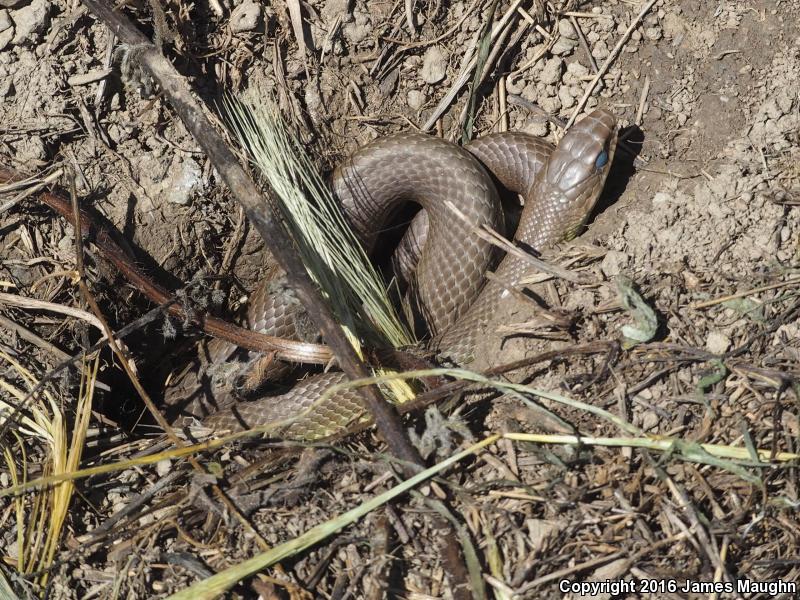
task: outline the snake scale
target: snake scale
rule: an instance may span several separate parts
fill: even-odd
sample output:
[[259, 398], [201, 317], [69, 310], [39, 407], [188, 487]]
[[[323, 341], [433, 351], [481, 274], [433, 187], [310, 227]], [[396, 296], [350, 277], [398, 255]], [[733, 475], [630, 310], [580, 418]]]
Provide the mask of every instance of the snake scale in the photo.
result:
[[[371, 249], [386, 221], [401, 203], [416, 202], [423, 207], [425, 216], [411, 225], [410, 231], [425, 238], [411, 281], [413, 313], [423, 319], [432, 335], [429, 344], [440, 360], [468, 366], [477, 340], [485, 335], [490, 318], [512, 297], [506, 286], [516, 286], [530, 268], [523, 258], [507, 254], [488, 283], [484, 278], [493, 258], [490, 245], [475, 235], [472, 227], [484, 225], [501, 229], [502, 217], [495, 181], [523, 198], [524, 206], [514, 240], [530, 248], [541, 249], [575, 236], [586, 220], [602, 190], [616, 147], [617, 121], [611, 112], [599, 108], [571, 127], [555, 148], [541, 139], [522, 133], [495, 133], [475, 140], [463, 148], [442, 139], [411, 132], [380, 138], [358, 150], [333, 173], [332, 187], [366, 249]], [[297, 383], [287, 394], [234, 403], [204, 418], [204, 424], [221, 432], [295, 419], [280, 435], [293, 439], [314, 439], [336, 434], [365, 416], [358, 390], [342, 389], [324, 402], [316, 402], [325, 389], [348, 380], [342, 372], [314, 375]], [[248, 311], [249, 327], [272, 335], [304, 338], [315, 333], [298, 325], [289, 294], [278, 294], [268, 285], [261, 285], [252, 296]], [[209, 345], [209, 363], [222, 365], [236, 348], [214, 339]], [[466, 217], [466, 222], [453, 214], [453, 205]]]

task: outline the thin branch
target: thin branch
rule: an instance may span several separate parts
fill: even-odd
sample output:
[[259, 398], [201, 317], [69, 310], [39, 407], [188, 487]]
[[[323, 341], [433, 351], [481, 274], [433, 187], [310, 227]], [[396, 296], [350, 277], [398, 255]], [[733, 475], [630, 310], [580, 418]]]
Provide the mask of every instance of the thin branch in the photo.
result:
[[[168, 305], [167, 312], [173, 316], [183, 320], [190, 314], [196, 316], [199, 326], [207, 333], [253, 351], [274, 353], [279, 357], [293, 362], [320, 364], [329, 364], [333, 355], [325, 345], [311, 344], [267, 335], [239, 327], [211, 315], [197, 314], [178, 303], [170, 301], [174, 295], [156, 283], [140, 270], [136, 264], [116, 242], [111, 231], [99, 223], [86, 210], [80, 210], [81, 228], [85, 234], [90, 234], [96, 246], [107, 260], [113, 264], [134, 287], [145, 295], [154, 303]], [[65, 218], [71, 225], [75, 226], [74, 216], [68, 201], [58, 193], [44, 192], [37, 198]], [[0, 165], [0, 183], [23, 181], [23, 176]]]

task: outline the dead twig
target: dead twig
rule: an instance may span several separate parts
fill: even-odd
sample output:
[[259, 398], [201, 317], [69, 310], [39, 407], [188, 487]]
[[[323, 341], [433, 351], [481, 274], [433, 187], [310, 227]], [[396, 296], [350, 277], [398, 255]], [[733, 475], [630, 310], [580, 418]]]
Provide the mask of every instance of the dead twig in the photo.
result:
[[[249, 350], [264, 352], [275, 352], [279, 356], [287, 360], [320, 364], [328, 364], [333, 356], [328, 347], [317, 344], [309, 344], [266, 335], [238, 327], [211, 315], [197, 314], [198, 324], [207, 334], [224, 339]], [[97, 222], [87, 211], [80, 210], [81, 231], [91, 235], [95, 244], [107, 260], [113, 264], [134, 287], [146, 295], [152, 302], [167, 305], [167, 312], [177, 318], [186, 319], [188, 315], [197, 313], [181, 305], [172, 301], [172, 294], [154, 282], [138, 268], [134, 262], [114, 239], [112, 232]], [[51, 192], [45, 192], [39, 195], [39, 199], [66, 219], [74, 226], [74, 216], [67, 200], [59, 194]], [[0, 183], [15, 182], [23, 177], [12, 170], [0, 166]]]

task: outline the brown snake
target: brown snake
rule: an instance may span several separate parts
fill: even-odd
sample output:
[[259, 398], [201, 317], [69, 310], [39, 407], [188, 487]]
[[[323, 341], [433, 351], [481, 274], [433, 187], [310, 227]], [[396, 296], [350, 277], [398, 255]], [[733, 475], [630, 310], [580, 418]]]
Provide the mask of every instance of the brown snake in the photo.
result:
[[[524, 197], [524, 207], [514, 240], [536, 250], [575, 236], [592, 209], [604, 185], [616, 146], [616, 118], [607, 110], [596, 110], [569, 129], [555, 149], [539, 138], [520, 133], [492, 134], [471, 142], [466, 148], [420, 133], [404, 133], [378, 139], [359, 150], [334, 172], [333, 186], [363, 244], [369, 249], [397, 204], [412, 201], [424, 207], [429, 230], [411, 282], [413, 313], [425, 322], [433, 337], [429, 345], [441, 359], [468, 365], [477, 340], [485, 334], [490, 319], [512, 295], [505, 288], [517, 285], [529, 269], [525, 260], [512, 254], [506, 255], [488, 284], [483, 277], [492, 257], [490, 245], [473, 234], [473, 227], [485, 225], [498, 229], [502, 223], [497, 192], [490, 173], [506, 188]], [[343, 373], [326, 373], [306, 378], [285, 394], [247, 402], [237, 402], [205, 418], [204, 423], [218, 431], [234, 430], [297, 418], [281, 432], [281, 437], [310, 439], [334, 435], [365, 416], [358, 389], [342, 389], [323, 403], [316, 402], [325, 389], [348, 380]], [[300, 337], [291, 298], [262, 285], [253, 295], [248, 312], [251, 328], [278, 336]], [[209, 363], [222, 365], [235, 349], [230, 344], [214, 340], [209, 346]], [[450, 203], [466, 217], [467, 222], [455, 216]], [[426, 228], [420, 223], [413, 224], [412, 233]]]

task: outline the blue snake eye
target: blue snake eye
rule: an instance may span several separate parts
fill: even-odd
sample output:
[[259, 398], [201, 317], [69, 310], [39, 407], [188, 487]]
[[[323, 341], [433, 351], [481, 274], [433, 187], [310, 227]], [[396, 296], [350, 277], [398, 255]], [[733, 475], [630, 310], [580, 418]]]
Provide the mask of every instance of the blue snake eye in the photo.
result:
[[608, 160], [608, 153], [605, 149], [598, 154], [595, 162], [595, 166], [598, 170], [603, 167], [607, 164]]

